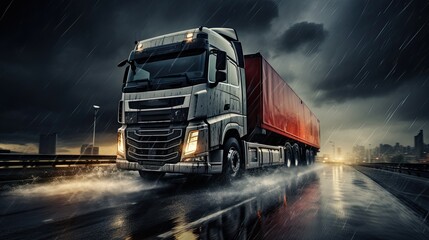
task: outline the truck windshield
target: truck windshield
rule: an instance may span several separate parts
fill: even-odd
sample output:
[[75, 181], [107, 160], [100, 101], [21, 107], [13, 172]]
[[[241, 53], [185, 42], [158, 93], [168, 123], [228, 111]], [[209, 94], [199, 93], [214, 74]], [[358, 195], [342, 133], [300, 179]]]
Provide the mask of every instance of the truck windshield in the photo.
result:
[[135, 70], [130, 69], [128, 75], [127, 83], [123, 91], [142, 91], [166, 89], [187, 86], [205, 82], [204, 74], [206, 53], [205, 51], [199, 51], [197, 52], [192, 52], [188, 53], [184, 52], [174, 54], [159, 56], [153, 56], [146, 58], [135, 60]]

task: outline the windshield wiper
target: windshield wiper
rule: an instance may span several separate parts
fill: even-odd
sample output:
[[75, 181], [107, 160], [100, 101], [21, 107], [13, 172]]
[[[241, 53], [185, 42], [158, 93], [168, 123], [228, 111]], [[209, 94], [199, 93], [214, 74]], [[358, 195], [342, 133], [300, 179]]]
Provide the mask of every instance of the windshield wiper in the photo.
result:
[[135, 80], [127, 82], [126, 87], [129, 88], [141, 89], [144, 88], [151, 87], [151, 80], [149, 79], [138, 79], [140, 80]]
[[137, 80], [129, 81], [129, 83], [135, 83], [148, 82], [149, 85], [151, 81], [150, 79], [141, 79]]
[[151, 88], [151, 80], [149, 79], [139, 79], [141, 80], [136, 80], [127, 82], [123, 89], [124, 92], [134, 92], [144, 90]]

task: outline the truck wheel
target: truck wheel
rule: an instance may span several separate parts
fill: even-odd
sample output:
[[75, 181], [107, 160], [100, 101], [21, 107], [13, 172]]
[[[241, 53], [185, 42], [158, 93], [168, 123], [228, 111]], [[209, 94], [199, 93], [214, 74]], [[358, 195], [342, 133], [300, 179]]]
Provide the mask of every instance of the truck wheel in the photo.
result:
[[311, 164], [311, 162], [310, 151], [308, 150], [306, 150], [305, 157], [305, 165], [307, 166]]
[[166, 173], [155, 172], [151, 172], [139, 170], [139, 176], [145, 180], [152, 181], [156, 181], [163, 177], [165, 174]]
[[312, 150], [310, 150], [309, 153], [310, 163], [311, 165], [314, 164], [314, 154]]
[[293, 150], [293, 160], [294, 158], [293, 166], [296, 166], [294, 167], [298, 166], [300, 160], [299, 153], [299, 149], [298, 147], [294, 147]]
[[285, 148], [285, 164], [289, 169], [292, 165], [292, 158], [293, 154], [292, 153], [292, 149], [290, 145], [287, 145]]
[[243, 171], [244, 170], [242, 165], [243, 165], [241, 157], [241, 150], [240, 146], [238, 142], [235, 138], [229, 138], [224, 145], [223, 161], [222, 176], [222, 180], [228, 183], [235, 179], [239, 177]]

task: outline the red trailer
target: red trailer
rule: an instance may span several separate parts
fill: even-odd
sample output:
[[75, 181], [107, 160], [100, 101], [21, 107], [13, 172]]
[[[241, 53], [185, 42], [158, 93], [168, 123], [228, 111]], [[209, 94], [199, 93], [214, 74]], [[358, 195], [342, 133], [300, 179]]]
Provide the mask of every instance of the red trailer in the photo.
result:
[[260, 53], [245, 56], [245, 69], [247, 89], [248, 133], [252, 133], [257, 129], [263, 129], [280, 135], [286, 138], [291, 144], [296, 143], [318, 150], [320, 147], [320, 124], [317, 118], [300, 98], [263, 57]]

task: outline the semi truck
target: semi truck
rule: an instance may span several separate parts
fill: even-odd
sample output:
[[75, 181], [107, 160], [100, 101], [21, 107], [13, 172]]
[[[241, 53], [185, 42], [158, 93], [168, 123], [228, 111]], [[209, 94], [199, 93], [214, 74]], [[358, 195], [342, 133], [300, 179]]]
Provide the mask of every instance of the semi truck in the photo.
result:
[[319, 149], [320, 127], [319, 121], [315, 115], [301, 99], [273, 68], [260, 53], [244, 55], [241, 43], [235, 30], [230, 28], [214, 28], [200, 27], [135, 42], [135, 46], [128, 58], [119, 63], [119, 67], [126, 66], [123, 78], [122, 95], [118, 108], [118, 121], [121, 125], [117, 137], [117, 157], [116, 164], [119, 169], [137, 170], [142, 178], [152, 179], [162, 177], [165, 173], [200, 174], [216, 175], [227, 181], [231, 181], [250, 169], [281, 165], [288, 167], [312, 164]]

